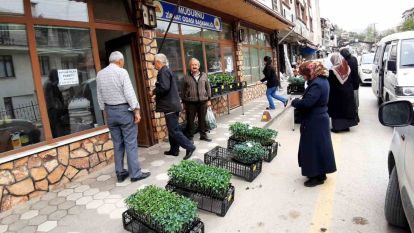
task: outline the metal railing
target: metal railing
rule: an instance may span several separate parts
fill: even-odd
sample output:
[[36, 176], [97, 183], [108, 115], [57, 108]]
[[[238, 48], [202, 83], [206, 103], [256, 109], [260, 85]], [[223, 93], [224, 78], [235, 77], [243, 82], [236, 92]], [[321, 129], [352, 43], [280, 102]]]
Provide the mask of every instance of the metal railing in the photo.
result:
[[31, 101], [25, 104], [21, 104], [13, 107], [12, 109], [0, 108], [0, 120], [5, 119], [22, 119], [29, 120], [35, 123], [36, 122], [40, 122], [41, 118], [38, 105], [36, 102]]

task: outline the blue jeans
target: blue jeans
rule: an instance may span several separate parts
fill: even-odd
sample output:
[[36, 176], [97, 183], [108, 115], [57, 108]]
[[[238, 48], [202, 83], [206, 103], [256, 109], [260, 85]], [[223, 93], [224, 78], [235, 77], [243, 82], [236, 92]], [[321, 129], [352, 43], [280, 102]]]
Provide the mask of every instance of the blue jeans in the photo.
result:
[[134, 113], [128, 110], [129, 106], [127, 103], [122, 105], [111, 106], [109, 105], [105, 105], [105, 109], [107, 116], [108, 126], [111, 134], [112, 140], [114, 145], [115, 169], [117, 176], [121, 175], [125, 171], [124, 166], [124, 155], [126, 152], [127, 158], [128, 170], [131, 178], [137, 178], [141, 176], [141, 170], [140, 165], [138, 159], [138, 142], [137, 144], [138, 129], [137, 124], [134, 123]]
[[267, 88], [266, 93], [267, 98], [269, 103], [269, 108], [271, 109], [275, 109], [275, 104], [274, 106], [273, 98], [278, 100], [284, 103], [288, 100], [282, 96], [276, 95], [276, 91], [277, 87], [273, 87], [271, 88]]

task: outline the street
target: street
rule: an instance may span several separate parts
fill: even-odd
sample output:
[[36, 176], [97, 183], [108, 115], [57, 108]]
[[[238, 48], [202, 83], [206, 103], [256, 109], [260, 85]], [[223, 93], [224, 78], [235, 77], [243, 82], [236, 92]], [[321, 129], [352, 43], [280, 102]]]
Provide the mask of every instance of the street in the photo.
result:
[[[236, 177], [232, 177], [232, 184], [236, 187], [235, 201], [224, 218], [204, 211], [199, 211], [199, 216], [205, 224], [206, 232], [213, 233], [250, 233], [303, 232], [376, 233], [380, 232], [407, 233], [408, 231], [388, 226], [383, 213], [385, 195], [388, 182], [387, 167], [387, 152], [393, 129], [380, 126], [377, 117], [378, 106], [369, 86], [360, 88], [360, 111], [361, 123], [350, 132], [332, 135], [338, 171], [330, 175], [324, 185], [308, 189], [302, 185], [305, 180], [301, 175], [297, 162], [297, 151], [299, 140], [299, 124], [292, 132], [292, 107], [282, 113], [283, 107], [278, 103], [279, 117], [269, 126], [279, 131], [278, 140], [280, 144], [278, 155], [271, 163], [265, 163], [262, 173], [251, 183]], [[152, 184], [163, 187], [168, 179], [166, 172], [171, 165], [179, 162], [181, 158], [162, 156], [161, 152], [169, 147], [165, 142], [147, 149], [140, 148], [140, 160], [145, 168], [151, 171], [152, 175], [149, 179], [135, 183], [128, 181], [116, 183], [112, 165], [98, 172], [67, 186], [63, 189], [50, 192], [39, 200], [33, 201], [0, 215], [0, 232], [82, 232], [86, 233], [105, 232], [124, 232], [122, 224], [121, 215], [125, 208], [122, 200], [139, 188]], [[196, 140], [197, 152], [193, 159], [202, 159], [205, 152], [217, 145], [225, 146], [228, 135], [228, 125], [236, 121], [257, 124], [267, 101], [263, 98], [246, 106], [246, 115], [240, 115], [240, 109], [229, 115], [219, 118], [218, 128], [212, 132], [213, 142], [209, 143]]]

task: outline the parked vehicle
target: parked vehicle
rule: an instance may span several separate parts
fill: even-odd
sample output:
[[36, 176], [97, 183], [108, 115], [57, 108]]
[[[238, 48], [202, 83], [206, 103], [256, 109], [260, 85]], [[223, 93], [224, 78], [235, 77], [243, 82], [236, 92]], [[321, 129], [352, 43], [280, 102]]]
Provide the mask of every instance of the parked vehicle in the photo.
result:
[[360, 83], [363, 84], [371, 84], [372, 82], [372, 67], [374, 59], [375, 53], [369, 53], [361, 55], [359, 62], [358, 70], [360, 78]]
[[414, 232], [414, 116], [412, 103], [406, 100], [394, 101], [382, 104], [379, 110], [379, 120], [383, 125], [388, 126], [395, 127], [388, 156], [388, 170], [390, 177], [385, 202], [385, 216], [388, 223], [396, 226], [403, 227], [409, 226], [412, 232]]
[[385, 37], [379, 42], [374, 59], [372, 81], [372, 89], [378, 100], [378, 104], [384, 101], [397, 100], [408, 100], [413, 103], [414, 101], [414, 31], [408, 31], [406, 32], [396, 33]]

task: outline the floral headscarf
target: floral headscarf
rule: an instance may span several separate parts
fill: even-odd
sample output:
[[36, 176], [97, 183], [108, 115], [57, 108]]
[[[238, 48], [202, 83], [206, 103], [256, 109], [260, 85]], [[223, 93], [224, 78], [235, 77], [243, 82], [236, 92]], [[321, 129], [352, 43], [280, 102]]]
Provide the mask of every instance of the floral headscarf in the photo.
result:
[[333, 53], [330, 59], [331, 63], [333, 64], [332, 69], [333, 72], [340, 83], [343, 84], [348, 80], [349, 76], [351, 71], [346, 60], [338, 53]]
[[310, 80], [313, 80], [318, 77], [322, 76], [327, 77], [329, 73], [328, 72], [328, 71], [321, 62], [317, 61], [306, 61], [299, 66], [299, 73], [302, 75], [307, 77], [309, 81]]

